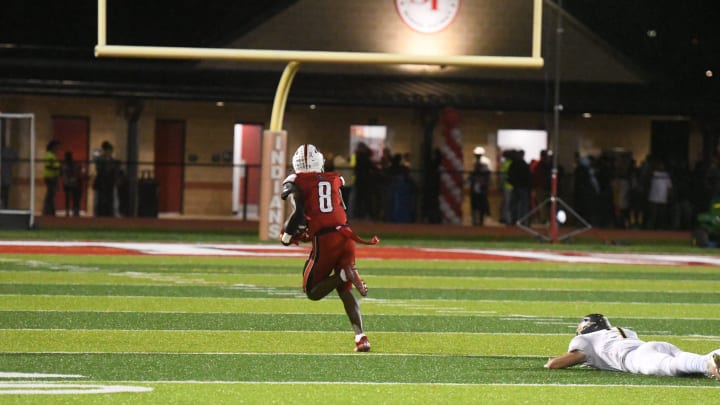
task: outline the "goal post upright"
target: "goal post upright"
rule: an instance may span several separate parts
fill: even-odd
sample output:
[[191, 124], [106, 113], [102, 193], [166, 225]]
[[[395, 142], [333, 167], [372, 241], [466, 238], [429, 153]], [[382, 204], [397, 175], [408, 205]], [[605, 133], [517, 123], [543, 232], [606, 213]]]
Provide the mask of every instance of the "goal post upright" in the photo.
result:
[[298, 62], [290, 61], [284, 70], [278, 84], [274, 100], [269, 128], [263, 132], [261, 158], [261, 184], [258, 208], [259, 212], [259, 239], [266, 240], [277, 238], [282, 230], [286, 205], [279, 197], [281, 182], [286, 177], [287, 133], [283, 128], [284, 112], [292, 82], [300, 66]]
[[[107, 44], [107, 15], [106, 0], [98, 0], [98, 4], [97, 11], [98, 11], [97, 24], [98, 29], [97, 32], [97, 44], [96, 48], [104, 46]], [[96, 57], [99, 56], [96, 50]]]
[[534, 0], [533, 7], [533, 19], [532, 42], [531, 59], [538, 60], [541, 62], [538, 68], [542, 68], [544, 63], [541, 53], [542, 33], [542, 4], [543, 0]]
[[278, 84], [272, 109], [270, 125], [270, 130], [274, 131], [278, 131], [282, 130], [285, 109], [291, 85], [298, 70], [301, 65], [296, 61], [290, 61], [283, 72]]
[[[175, 47], [107, 45], [107, 0], [98, 0], [97, 43], [94, 50], [95, 57], [136, 58], [186, 60], [209, 60], [255, 62], [283, 62], [287, 65], [279, 82], [273, 105], [269, 131], [276, 134], [282, 131], [284, 112], [291, 84], [301, 63], [350, 64], [389, 65], [411, 64], [418, 65], [438, 65], [475, 68], [540, 69], [545, 65], [541, 54], [542, 32], [542, 8], [543, 0], [533, 0], [531, 56], [444, 55], [429, 55], [394, 53], [281, 50]], [[261, 178], [261, 195], [274, 195], [270, 179]], [[270, 235], [269, 229], [259, 229], [260, 240], [278, 236]], [[268, 164], [263, 153], [262, 167]], [[265, 209], [261, 200], [260, 209], [261, 215]], [[277, 143], [287, 146], [287, 141]], [[265, 222], [261, 216], [261, 228]], [[272, 153], [277, 155], [277, 150]]]

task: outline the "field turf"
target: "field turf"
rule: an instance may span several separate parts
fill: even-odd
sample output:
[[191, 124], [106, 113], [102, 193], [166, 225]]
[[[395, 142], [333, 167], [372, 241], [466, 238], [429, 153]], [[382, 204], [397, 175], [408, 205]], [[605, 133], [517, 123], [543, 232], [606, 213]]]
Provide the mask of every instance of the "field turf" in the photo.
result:
[[614, 325], [631, 327], [647, 340], [667, 340], [690, 352], [705, 353], [720, 347], [720, 272], [716, 266], [666, 266], [465, 260], [370, 259], [358, 257], [359, 268], [371, 291], [361, 302], [366, 330], [372, 344], [371, 353], [353, 353], [353, 333], [335, 293], [316, 303], [305, 298], [300, 289], [302, 258], [149, 255], [15, 254], [0, 255], [0, 403], [145, 404], [176, 403], [300, 403], [317, 404], [360, 403], [587, 403], [709, 403], [720, 394], [720, 382], [701, 376], [666, 378], [597, 371], [578, 367], [565, 370], [547, 370], [542, 367], [548, 357], [564, 353], [580, 316], [597, 311], [609, 316]]

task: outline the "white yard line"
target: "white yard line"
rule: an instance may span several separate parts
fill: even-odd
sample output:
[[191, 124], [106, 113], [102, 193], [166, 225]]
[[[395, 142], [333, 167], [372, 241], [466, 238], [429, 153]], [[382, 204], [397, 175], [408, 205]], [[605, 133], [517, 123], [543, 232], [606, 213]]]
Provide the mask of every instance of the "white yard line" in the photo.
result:
[[[516, 387], [520, 386], [529, 387], [599, 387], [618, 388], [622, 389], [629, 387], [647, 389], [705, 389], [716, 390], [720, 389], [720, 385], [710, 386], [672, 385], [665, 384], [661, 385], [629, 384], [624, 383], [612, 384], [571, 384], [549, 383], [545, 384], [533, 383], [454, 383], [432, 382], [371, 382], [343, 381], [342, 385], [379, 386], [427, 386], [431, 387], [435, 386], [496, 387]], [[200, 385], [337, 385], [339, 381], [228, 381], [216, 380], [210, 381], [188, 380], [131, 381], [112, 381], [113, 383], [126, 384], [169, 385], [177, 384]], [[108, 383], [100, 381], [96, 382], [90, 381], [91, 384], [99, 384]]]

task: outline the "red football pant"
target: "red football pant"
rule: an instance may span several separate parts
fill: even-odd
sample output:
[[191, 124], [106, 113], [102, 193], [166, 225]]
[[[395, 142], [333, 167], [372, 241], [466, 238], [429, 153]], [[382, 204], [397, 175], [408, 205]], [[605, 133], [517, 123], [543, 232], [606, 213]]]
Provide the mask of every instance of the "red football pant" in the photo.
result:
[[[339, 271], [344, 268], [351, 265], [355, 262], [355, 242], [337, 231], [333, 231], [320, 235], [316, 235], [313, 239], [311, 252], [305, 264], [303, 275], [303, 291], [306, 292], [311, 289], [317, 284], [329, 278], [334, 270]], [[337, 292], [352, 290], [352, 283], [346, 281], [337, 288]]]

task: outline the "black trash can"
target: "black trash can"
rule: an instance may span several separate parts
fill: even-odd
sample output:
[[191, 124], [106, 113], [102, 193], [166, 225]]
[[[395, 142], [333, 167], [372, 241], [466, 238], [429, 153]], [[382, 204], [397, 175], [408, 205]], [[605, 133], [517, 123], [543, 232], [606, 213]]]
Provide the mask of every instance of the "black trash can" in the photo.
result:
[[138, 217], [149, 217], [158, 218], [159, 190], [158, 183], [151, 171], [142, 171], [141, 177], [138, 181]]

